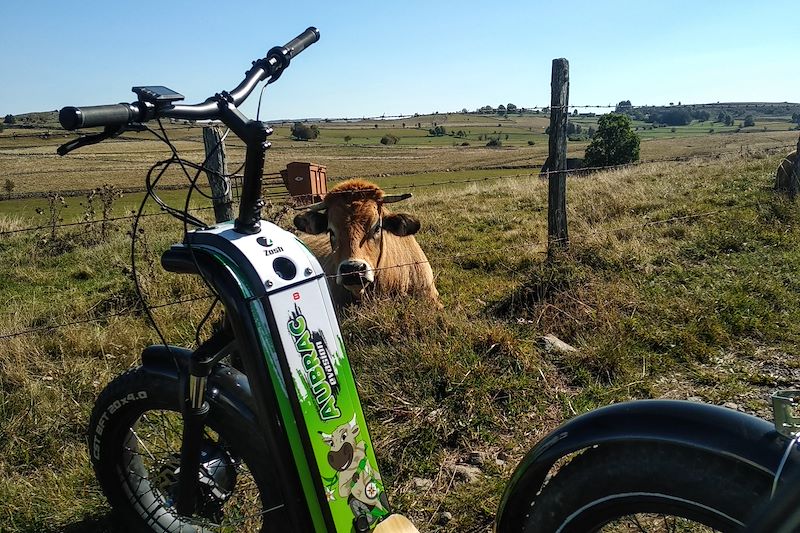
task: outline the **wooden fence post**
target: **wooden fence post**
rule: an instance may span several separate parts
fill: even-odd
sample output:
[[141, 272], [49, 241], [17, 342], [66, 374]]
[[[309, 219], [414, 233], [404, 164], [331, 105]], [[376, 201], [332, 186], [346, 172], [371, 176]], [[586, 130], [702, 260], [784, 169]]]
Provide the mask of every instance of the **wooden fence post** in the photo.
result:
[[221, 129], [213, 126], [203, 127], [203, 137], [206, 155], [205, 166], [209, 184], [211, 188], [216, 222], [223, 222], [233, 219], [232, 195], [227, 171], [225, 156], [225, 146], [221, 136]]
[[790, 170], [789, 175], [788, 191], [790, 199], [794, 200], [800, 188], [800, 137], [799, 135], [795, 155], [794, 162]]
[[552, 255], [556, 249], [565, 250], [568, 246], [568, 241], [566, 207], [566, 188], [567, 122], [569, 113], [568, 104], [569, 82], [569, 64], [565, 58], [553, 59], [552, 67], [549, 145], [549, 156], [550, 168], [548, 194], [548, 255]]

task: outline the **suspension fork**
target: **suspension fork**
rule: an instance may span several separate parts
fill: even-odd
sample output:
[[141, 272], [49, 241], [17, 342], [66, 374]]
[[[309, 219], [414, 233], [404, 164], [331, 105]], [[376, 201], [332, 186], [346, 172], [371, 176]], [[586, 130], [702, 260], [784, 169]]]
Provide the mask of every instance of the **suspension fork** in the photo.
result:
[[216, 332], [193, 352], [190, 358], [188, 373], [182, 393], [182, 407], [183, 429], [180, 459], [180, 469], [178, 473], [178, 488], [176, 502], [176, 509], [180, 515], [190, 516], [194, 513], [200, 469], [200, 457], [205, 423], [210, 407], [205, 398], [207, 381], [213, 367], [220, 359], [231, 351], [233, 343], [229, 332], [224, 329]]

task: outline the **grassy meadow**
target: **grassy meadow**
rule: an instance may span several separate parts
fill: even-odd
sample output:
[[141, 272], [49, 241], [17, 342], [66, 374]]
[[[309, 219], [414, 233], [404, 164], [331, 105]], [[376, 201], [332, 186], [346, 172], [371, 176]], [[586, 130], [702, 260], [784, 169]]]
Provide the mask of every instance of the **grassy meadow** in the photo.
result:
[[[265, 172], [277, 172], [292, 160], [326, 164], [330, 180], [363, 175], [385, 186], [414, 191], [414, 198], [394, 207], [417, 215], [423, 223], [418, 238], [432, 264], [445, 309], [438, 312], [414, 299], [373, 300], [344, 310], [339, 317], [391, 501], [424, 532], [487, 531], [505, 485], [521, 456], [540, 438], [568, 418], [602, 405], [637, 398], [692, 398], [769, 417], [768, 392], [776, 388], [796, 386], [800, 376], [797, 347], [800, 336], [800, 210], [772, 189], [775, 168], [798, 141], [787, 121], [759, 122], [748, 132], [702, 124], [640, 131], [642, 165], [569, 178], [567, 188], [570, 247], [546, 262], [547, 182], [535, 176], [547, 153], [546, 118], [534, 115], [511, 119], [471, 115], [428, 115], [402, 120], [320, 123], [320, 139], [307, 142], [290, 141], [287, 125], [277, 125]], [[0, 200], [0, 301], [8, 302], [0, 312], [0, 529], [11, 532], [112, 532], [118, 528], [92, 476], [84, 435], [94, 398], [110, 379], [137, 363], [142, 348], [157, 341], [134, 292], [129, 257], [130, 220], [48, 229], [1, 233], [49, 223], [48, 201], [32, 198]], [[14, 137], [10, 127], [0, 134], [0, 159], [16, 193], [139, 186], [149, 165], [169, 154], [141, 133], [58, 157], [53, 150], [64, 138]], [[142, 288], [168, 341], [189, 346], [209, 303], [201, 281], [160, 271], [158, 254], [181, 236], [182, 225], [162, 215], [143, 219], [136, 264]], [[202, 160], [201, 129], [175, 125], [169, 130], [186, 157]], [[57, 217], [67, 223], [86, 217], [86, 197], [73, 196]], [[570, 355], [546, 352], [539, 339], [550, 333], [578, 348]], [[127, 193], [113, 201], [112, 217], [129, 215], [142, 193]], [[467, 132], [465, 138], [428, 136], [432, 122]], [[266, 209], [268, 217], [288, 229], [293, 214], [275, 204]], [[482, 473], [471, 483], [455, 474], [455, 464], [476, 465]], [[478, 136], [501, 135], [502, 148], [487, 148]], [[229, 142], [229, 160], [242, 161], [242, 145]], [[182, 207], [183, 191], [165, 191], [164, 198]], [[398, 145], [382, 146], [378, 140], [388, 132], [400, 137]], [[587, 141], [569, 143], [571, 155], [582, 156]], [[173, 185], [185, 180], [177, 172], [164, 179]]]

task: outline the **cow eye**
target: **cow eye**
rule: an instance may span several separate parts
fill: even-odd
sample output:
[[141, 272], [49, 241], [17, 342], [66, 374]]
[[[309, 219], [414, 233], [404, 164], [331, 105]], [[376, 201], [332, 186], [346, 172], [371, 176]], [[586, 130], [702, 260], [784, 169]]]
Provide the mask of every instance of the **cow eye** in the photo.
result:
[[336, 248], [336, 243], [337, 241], [336, 236], [332, 230], [328, 230], [329, 235], [331, 248], [334, 249]]
[[377, 238], [380, 234], [381, 230], [381, 226], [380, 222], [379, 222], [374, 225], [370, 231], [370, 234], [373, 238]]

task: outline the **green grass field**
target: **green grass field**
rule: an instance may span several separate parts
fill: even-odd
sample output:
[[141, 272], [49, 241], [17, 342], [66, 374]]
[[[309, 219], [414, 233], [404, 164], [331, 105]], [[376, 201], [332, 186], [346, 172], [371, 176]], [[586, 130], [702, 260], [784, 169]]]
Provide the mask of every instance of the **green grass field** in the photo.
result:
[[[501, 126], [514, 141], [500, 149], [452, 146], [453, 138], [429, 138], [408, 127], [374, 128], [374, 123], [331, 128], [314, 142], [289, 141], [286, 128], [277, 128], [267, 170], [272, 173], [293, 160], [322, 162], [332, 179], [367, 175], [386, 187], [414, 191], [414, 198], [395, 207], [417, 215], [423, 223], [418, 238], [433, 266], [444, 309], [438, 312], [416, 299], [376, 300], [342, 312], [342, 327], [391, 501], [425, 532], [483, 531], [491, 524], [504, 485], [520, 458], [538, 439], [566, 419], [599, 406], [635, 398], [693, 398], [767, 416], [769, 390], [792, 385], [799, 369], [796, 356], [800, 332], [800, 215], [797, 206], [772, 191], [773, 174], [781, 157], [797, 143], [797, 133], [778, 127], [762, 131], [709, 133], [703, 124], [642, 137], [642, 159], [686, 159], [647, 164], [568, 179], [569, 252], [545, 261], [547, 182], [535, 176], [548, 148], [545, 140], [528, 146], [525, 136], [541, 117], [524, 117], [528, 121]], [[0, 530], [12, 532], [100, 532], [118, 529], [93, 477], [83, 436], [94, 399], [109, 380], [137, 363], [143, 347], [158, 340], [138, 306], [129, 263], [129, 221], [120, 221], [102, 238], [98, 224], [0, 235], [0, 336], [72, 322], [77, 324], [0, 339]], [[57, 140], [8, 139], [8, 128], [0, 138], [0, 157], [21, 192], [142, 184], [142, 170], [163, 156], [150, 141], [138, 138], [92, 147], [70, 159], [51, 155]], [[150, 304], [161, 305], [205, 294], [201, 281], [162, 272], [158, 264], [159, 253], [181, 237], [181, 224], [162, 216], [145, 219], [137, 255], [141, 283]], [[156, 318], [169, 342], [190, 346], [208, 300], [155, 309]], [[47, 217], [35, 213], [38, 199], [0, 200], [0, 231], [37, 225]], [[499, 118], [469, 116], [446, 119], [475, 135], [498, 128]], [[579, 349], [572, 355], [549, 353], [539, 343], [544, 334], [553, 334]], [[454, 476], [452, 467], [479, 457], [480, 476], [472, 483]], [[179, 145], [198, 155], [199, 129], [174, 128]], [[82, 197], [74, 197], [62, 213], [65, 223], [83, 217]], [[114, 202], [114, 216], [128, 214], [139, 195], [133, 192]], [[293, 214], [272, 205], [266, 215], [288, 228]], [[378, 133], [403, 133], [398, 146], [380, 146]], [[181, 191], [166, 191], [170, 202], [181, 204]], [[241, 157], [241, 148], [231, 143], [230, 158]], [[571, 143], [571, 151], [579, 156], [585, 143]], [[429, 125], [440, 116], [415, 117]], [[114, 170], [114, 160], [122, 160], [125, 170]]]

